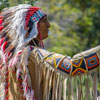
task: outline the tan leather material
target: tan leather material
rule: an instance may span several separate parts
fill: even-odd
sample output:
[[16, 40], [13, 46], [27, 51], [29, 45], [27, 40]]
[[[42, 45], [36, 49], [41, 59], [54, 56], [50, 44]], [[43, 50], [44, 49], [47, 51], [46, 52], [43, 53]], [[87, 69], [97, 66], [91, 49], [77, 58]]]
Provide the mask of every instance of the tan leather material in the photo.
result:
[[[26, 99], [22, 98], [23, 92], [20, 92], [20, 88], [19, 84], [18, 86], [19, 82], [16, 78], [16, 76], [15, 72], [11, 71], [10, 70], [9, 77], [10, 77], [9, 80], [10, 85], [9, 88], [9, 100], [24, 100]], [[28, 68], [31, 80], [32, 87], [34, 91], [34, 97], [37, 98], [37, 93], [36, 95], [37, 91], [37, 88], [36, 83], [37, 85], [36, 80], [37, 80], [35, 74], [36, 76], [36, 72], [35, 69], [36, 71], [35, 67], [34, 62], [32, 58], [33, 57], [32, 54], [29, 58], [29, 61]]]
[[9, 100], [25, 100], [22, 96], [23, 92], [20, 91], [20, 86], [18, 86], [19, 82], [18, 80], [17, 82], [16, 75], [15, 73], [10, 71], [9, 76], [10, 77], [9, 80], [10, 85], [9, 88]]
[[[34, 96], [36, 99], [37, 100], [50, 100], [50, 98], [54, 98], [54, 100], [57, 100], [57, 98], [60, 92], [57, 92], [59, 88], [58, 87], [61, 87], [60, 84], [57, 84], [59, 85], [57, 86], [56, 87], [57, 83], [56, 82], [59, 76], [59, 80], [61, 78], [62, 79], [61, 75], [56, 73], [53, 69], [49, 69], [50, 66], [49, 65], [42, 62], [41, 63], [41, 59], [36, 55], [36, 56], [35, 58], [34, 52], [32, 52], [29, 57], [28, 62], [28, 66], [27, 66], [30, 76], [32, 88], [34, 92]], [[14, 72], [10, 72], [10, 78], [9, 82], [10, 80], [9, 94], [10, 98], [9, 96], [9, 100], [26, 100], [21, 97], [21, 95], [24, 93], [20, 92], [20, 86], [16, 85], [20, 82], [18, 80], [17, 82], [16, 75]], [[60, 89], [59, 91], [61, 91]], [[56, 96], [55, 94], [56, 92]], [[58, 82], [59, 83], [60, 81]]]
[[35, 67], [36, 67], [34, 62], [33, 59], [33, 55], [32, 55], [30, 56], [29, 57], [29, 61], [28, 68], [31, 80], [32, 89], [34, 90], [34, 95], [36, 99], [37, 97], [37, 93], [36, 95], [37, 91], [36, 80], [37, 80], [36, 73], [35, 69], [36, 71]]

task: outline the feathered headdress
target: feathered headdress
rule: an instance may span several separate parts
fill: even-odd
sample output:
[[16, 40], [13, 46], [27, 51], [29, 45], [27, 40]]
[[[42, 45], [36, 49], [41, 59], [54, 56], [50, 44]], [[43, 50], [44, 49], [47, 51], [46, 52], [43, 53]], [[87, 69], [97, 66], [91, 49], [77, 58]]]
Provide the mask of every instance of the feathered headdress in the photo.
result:
[[[34, 94], [31, 83], [33, 82], [34, 84], [35, 93], [37, 94], [36, 97], [39, 100], [60, 100], [62, 99], [66, 100], [66, 93], [68, 96], [68, 100], [82, 100], [86, 99], [87, 100], [91, 99], [96, 100], [97, 98], [97, 73], [98, 73], [97, 69], [100, 69], [100, 46], [97, 47], [88, 51], [84, 52], [74, 56], [72, 59], [70, 57], [61, 55], [53, 52], [53, 53], [48, 52], [45, 50], [37, 48], [34, 48], [33, 52], [31, 52], [31, 56], [29, 56], [30, 52], [33, 48], [31, 46], [27, 46], [29, 42], [33, 39], [37, 37], [39, 33], [41, 38], [41, 35], [39, 29], [38, 22], [42, 17], [46, 15], [40, 8], [36, 7], [32, 7], [29, 5], [21, 5], [13, 7], [4, 9], [1, 13], [0, 16], [0, 92], [2, 92], [2, 95], [0, 95], [0, 100], [8, 100], [9, 96], [8, 93], [9, 85], [9, 72], [11, 71], [15, 71], [17, 80], [20, 84], [19, 85], [22, 92], [23, 90], [23, 94], [22, 96], [27, 100], [34, 100]], [[34, 80], [31, 80], [28, 68], [30, 65], [32, 69], [32, 73], [34, 73], [34, 75], [32, 76]], [[27, 29], [29, 33], [30, 33], [28, 38], [24, 38], [27, 32]], [[30, 64], [28, 64], [28, 58], [31, 59]], [[65, 77], [66, 77], [66, 79], [63, 86], [63, 84], [62, 84]], [[85, 81], [85, 87], [83, 84], [84, 79]], [[35, 61], [35, 66], [31, 66], [33, 64]], [[89, 86], [89, 79], [91, 83], [90, 85], [92, 86]], [[96, 70], [96, 72], [92, 73], [92, 72]], [[67, 88], [66, 85], [66, 81], [67, 83]]]
[[[27, 46], [31, 40], [36, 38], [38, 34], [39, 35], [40, 35], [41, 44], [43, 44], [42, 41], [42, 37], [39, 29], [39, 25], [38, 23], [42, 17], [44, 17], [46, 14], [41, 8], [37, 7], [33, 7], [30, 5], [22, 4], [24, 5], [13, 6], [15, 7], [7, 8], [3, 9], [1, 13], [0, 14], [0, 64], [0, 83], [1, 83], [0, 85], [4, 84], [3, 86], [5, 90], [5, 94], [0, 100], [3, 98], [8, 98], [7, 93], [8, 93], [8, 89], [7, 91], [9, 85], [7, 84], [9, 84], [8, 79], [9, 81], [9, 72], [11, 69], [16, 70], [16, 76], [18, 81], [20, 76], [23, 81], [23, 85], [24, 97], [28, 100], [33, 100], [33, 92], [30, 82], [31, 84], [30, 76], [28, 72], [27, 66], [28, 62], [29, 50], [30, 52], [31, 48]], [[24, 51], [28, 52], [27, 53], [25, 58], [21, 59], [21, 56]], [[25, 36], [28, 31], [29, 35], [26, 39]], [[20, 65], [21, 63], [23, 64], [23, 68], [21, 67], [22, 65]], [[26, 63], [23, 63], [23, 59], [24, 61]], [[20, 75], [21, 71], [23, 73]]]

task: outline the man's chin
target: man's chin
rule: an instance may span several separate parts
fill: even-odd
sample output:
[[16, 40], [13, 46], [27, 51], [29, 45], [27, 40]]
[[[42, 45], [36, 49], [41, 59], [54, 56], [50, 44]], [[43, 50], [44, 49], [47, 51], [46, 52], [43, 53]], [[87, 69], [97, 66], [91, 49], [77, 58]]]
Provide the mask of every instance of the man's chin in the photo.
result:
[[48, 38], [48, 35], [42, 38], [43, 40]]

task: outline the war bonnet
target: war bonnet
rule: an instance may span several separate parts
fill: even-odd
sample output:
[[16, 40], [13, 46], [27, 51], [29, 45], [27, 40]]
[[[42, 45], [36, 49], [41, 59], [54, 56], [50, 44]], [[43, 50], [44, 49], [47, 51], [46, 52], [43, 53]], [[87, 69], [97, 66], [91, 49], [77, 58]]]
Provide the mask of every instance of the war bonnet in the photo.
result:
[[[4, 21], [2, 24], [2, 26], [0, 26], [2, 31], [2, 34], [6, 32], [13, 42], [12, 44], [15, 45], [17, 45], [17, 49], [16, 47], [17, 50], [23, 47], [24, 45], [25, 47], [28, 42], [37, 37], [38, 33], [40, 35], [40, 39], [42, 42], [42, 36], [41, 36], [38, 23], [41, 18], [47, 14], [40, 8], [38, 7], [33, 7], [30, 5], [23, 4], [25, 5], [20, 5], [9, 8], [6, 8], [2, 11], [1, 16], [2, 14], [2, 18]], [[25, 37], [27, 30], [29, 32], [29, 36], [30, 37], [26, 38]]]

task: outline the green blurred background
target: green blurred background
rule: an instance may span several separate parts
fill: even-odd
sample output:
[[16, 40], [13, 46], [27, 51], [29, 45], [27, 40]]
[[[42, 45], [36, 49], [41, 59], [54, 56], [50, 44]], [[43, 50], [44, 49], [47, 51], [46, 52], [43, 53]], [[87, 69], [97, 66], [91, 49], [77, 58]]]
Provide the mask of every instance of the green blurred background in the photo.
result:
[[66, 55], [72, 56], [75, 54], [88, 49], [96, 46], [100, 44], [100, 24], [100, 1], [98, 0], [60, 0], [1, 0], [0, 3], [0, 9], [1, 11], [4, 7], [8, 7], [16, 5], [23, 3], [27, 3], [33, 5], [38, 6], [45, 10], [45, 11], [48, 15], [48, 20], [49, 20], [51, 25], [49, 38], [45, 41], [45, 45], [46, 49]]
[[[51, 25], [49, 38], [44, 41], [45, 43], [45, 47], [47, 50], [59, 53], [73, 57], [72, 56], [75, 54], [94, 47], [100, 44], [100, 1], [98, 0], [0, 0], [0, 12], [3, 8], [12, 6], [25, 3], [30, 4], [34, 6], [38, 6], [42, 8], [47, 13], [48, 17], [48, 19]], [[100, 90], [100, 87], [98, 83], [98, 90]], [[87, 79], [85, 78], [81, 79], [83, 80]], [[92, 85], [89, 82], [90, 86]], [[84, 89], [83, 91], [85, 91]]]

